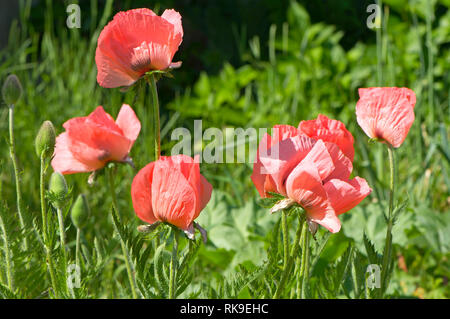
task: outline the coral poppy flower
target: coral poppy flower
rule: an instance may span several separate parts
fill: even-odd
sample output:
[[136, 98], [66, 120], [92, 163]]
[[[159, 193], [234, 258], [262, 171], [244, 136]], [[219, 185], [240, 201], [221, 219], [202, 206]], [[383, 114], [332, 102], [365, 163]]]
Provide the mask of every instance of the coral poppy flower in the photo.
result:
[[140, 122], [132, 109], [129, 105], [123, 104], [117, 117], [116, 122], [100, 105], [88, 117], [78, 117], [69, 120], [62, 125], [67, 130], [56, 138], [55, 154], [51, 164], [54, 170], [63, 174], [69, 174], [83, 172], [89, 172], [97, 170], [105, 166], [107, 162], [113, 161], [126, 162], [130, 160], [128, 155], [132, 146], [137, 138], [141, 128]]
[[112, 21], [107, 24], [99, 36], [95, 59], [97, 66], [97, 81], [101, 87], [112, 88], [131, 85], [147, 72], [151, 70], [164, 70], [170, 67], [179, 67], [182, 62], [172, 63], [172, 59], [182, 41], [183, 31], [180, 14], [172, 9], [166, 11], [159, 17], [150, 9], [142, 8], [120, 12], [115, 15]]
[[150, 163], [140, 170], [133, 180], [131, 189], [131, 193], [133, 205], [136, 215], [142, 220], [150, 224], [158, 222], [166, 222], [176, 226], [181, 229], [187, 231], [193, 228], [193, 222], [199, 215], [210, 199], [212, 191], [212, 186], [200, 173], [198, 160], [185, 155], [178, 155], [174, 156], [162, 156], [156, 161]]
[[376, 87], [372, 88], [359, 88], [359, 94], [360, 98], [356, 106], [357, 122], [369, 137], [379, 139], [397, 148], [403, 143], [415, 118], [414, 113], [414, 108], [416, 101], [416, 97], [414, 92], [408, 88], [386, 87]]
[[287, 202], [291, 204], [296, 203], [303, 207], [309, 220], [323, 226], [333, 233], [340, 230], [340, 222], [337, 216], [353, 208], [372, 191], [365, 180], [359, 177], [349, 179], [353, 167], [351, 161], [336, 144], [319, 139], [314, 139], [302, 134], [298, 135], [290, 126], [277, 126], [278, 132], [273, 138], [267, 134], [260, 144], [252, 176], [252, 180], [262, 197], [269, 197], [268, 192], [274, 192], [287, 197]]
[[337, 145], [346, 156], [353, 162], [354, 156], [354, 139], [352, 135], [346, 128], [344, 124], [338, 120], [330, 119], [326, 115], [319, 114], [317, 119], [313, 120], [303, 121], [300, 122], [298, 128], [301, 133], [305, 134], [310, 137], [316, 139], [321, 139], [327, 142], [331, 142]]

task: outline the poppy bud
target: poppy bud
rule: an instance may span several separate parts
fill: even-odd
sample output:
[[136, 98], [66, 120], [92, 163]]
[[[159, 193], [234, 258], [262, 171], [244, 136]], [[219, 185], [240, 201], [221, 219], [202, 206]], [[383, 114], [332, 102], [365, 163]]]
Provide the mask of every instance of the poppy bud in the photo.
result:
[[90, 211], [88, 203], [85, 195], [84, 194], [80, 194], [77, 198], [72, 208], [71, 213], [71, 218], [74, 225], [79, 229], [83, 228], [86, 224], [88, 220], [90, 213]]
[[43, 156], [45, 158], [51, 157], [53, 154], [55, 145], [56, 137], [55, 130], [52, 122], [48, 121], [44, 121], [37, 135], [35, 140], [35, 144], [36, 152], [39, 157]]
[[64, 177], [61, 173], [55, 172], [53, 172], [50, 178], [50, 183], [49, 188], [51, 195], [51, 201], [54, 207], [59, 208], [59, 209], [63, 208], [68, 192], [68, 189], [67, 184]]
[[3, 98], [7, 105], [12, 105], [16, 103], [19, 99], [21, 96], [23, 90], [20, 82], [17, 76], [13, 74], [12, 74], [7, 77], [7, 78], [2, 88], [2, 94]]

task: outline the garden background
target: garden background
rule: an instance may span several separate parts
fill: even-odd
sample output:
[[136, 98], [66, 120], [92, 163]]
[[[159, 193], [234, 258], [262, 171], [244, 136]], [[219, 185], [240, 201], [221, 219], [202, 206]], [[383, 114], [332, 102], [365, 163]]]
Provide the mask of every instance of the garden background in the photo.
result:
[[[366, 178], [374, 192], [356, 208], [340, 216], [342, 228], [339, 233], [331, 235], [319, 259], [314, 261], [312, 286], [323, 287], [322, 294], [310, 297], [358, 297], [352, 286], [352, 274], [359, 271], [347, 266], [357, 259], [363, 268], [369, 264], [363, 234], [373, 243], [376, 251], [382, 252], [386, 230], [382, 209], [386, 205], [388, 184], [386, 154], [382, 144], [371, 144], [356, 122], [355, 107], [360, 87], [383, 86], [410, 87], [416, 94], [415, 121], [405, 142], [397, 152], [399, 185], [396, 198], [407, 205], [394, 227], [395, 269], [388, 292], [392, 297], [449, 298], [450, 256], [449, 134], [450, 114], [450, 0], [383, 0], [381, 28], [369, 29], [366, 24], [369, 13], [365, 8], [374, 1], [203, 0], [131, 1], [23, 1], [17, 1], [17, 16], [10, 24], [8, 40], [0, 52], [0, 77], [2, 84], [9, 73], [16, 73], [23, 84], [24, 94], [16, 106], [15, 121], [17, 155], [22, 172], [23, 200], [28, 215], [39, 219], [39, 159], [34, 152], [34, 139], [43, 120], [52, 120], [58, 134], [62, 132], [62, 124], [69, 118], [88, 115], [98, 104], [115, 117], [122, 103], [131, 104], [144, 126], [131, 154], [138, 169], [147, 164], [151, 148], [144, 137], [153, 129], [149, 122], [150, 94], [138, 96], [135, 91], [105, 90], [98, 85], [96, 79], [95, 50], [99, 33], [116, 12], [133, 8], [148, 7], [160, 14], [167, 8], [175, 8], [183, 17], [184, 39], [173, 61], [183, 61], [182, 67], [172, 72], [173, 78], [162, 78], [158, 83], [161, 110], [162, 154], [167, 156], [175, 142], [170, 139], [171, 131], [179, 126], [193, 130], [194, 119], [203, 119], [203, 128], [249, 127], [262, 128], [282, 123], [297, 126], [300, 120], [313, 119], [320, 113], [342, 121], [355, 137], [355, 174]], [[264, 282], [263, 269], [268, 249], [273, 244], [272, 232], [279, 219], [257, 204], [258, 194], [250, 179], [253, 163], [234, 163], [214, 164], [202, 163], [202, 173], [214, 187], [212, 199], [197, 221], [208, 231], [209, 241], [204, 245], [199, 245], [195, 262], [188, 267], [189, 286], [180, 293], [180, 297], [253, 297], [258, 288], [256, 282]], [[76, 297], [114, 298], [129, 297], [126, 273], [122, 260], [119, 240], [112, 226], [109, 210], [111, 199], [103, 175], [98, 176], [95, 186], [87, 185], [88, 173], [66, 176], [74, 199], [80, 192], [87, 195], [91, 209], [90, 219], [82, 234], [83, 268], [82, 285]], [[116, 190], [128, 243], [139, 271], [166, 267], [167, 256], [164, 252], [159, 260], [148, 258], [150, 251], [145, 250], [147, 238], [137, 232], [136, 227], [141, 223], [135, 215], [131, 204], [130, 185], [136, 171], [124, 164], [118, 170]], [[8, 146], [8, 108], [3, 104], [0, 110], [0, 183], [2, 238], [17, 227], [15, 187]], [[15, 271], [21, 298], [45, 297], [46, 269], [44, 263], [25, 264], [26, 254], [15, 253]], [[66, 6], [77, 2], [81, 8], [81, 29], [66, 28]], [[75, 244], [75, 231], [70, 222], [69, 204], [65, 212], [69, 247]], [[2, 1], [1, 10], [15, 17], [14, 3]], [[326, 283], [326, 276], [340, 277], [343, 283]], [[0, 269], [6, 251], [0, 249]], [[318, 244], [326, 231], [319, 229]], [[205, 145], [192, 145], [197, 151]], [[0, 270], [1, 282], [6, 274]]]

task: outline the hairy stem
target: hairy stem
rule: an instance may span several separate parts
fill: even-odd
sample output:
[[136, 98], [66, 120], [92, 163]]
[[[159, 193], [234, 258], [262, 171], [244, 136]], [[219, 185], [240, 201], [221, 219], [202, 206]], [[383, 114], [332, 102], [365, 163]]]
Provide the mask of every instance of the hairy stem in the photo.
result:
[[8, 233], [8, 231], [5, 226], [1, 214], [0, 217], [0, 227], [3, 235], [2, 236], [4, 243], [4, 250], [5, 258], [6, 270], [7, 284], [9, 288], [13, 293], [14, 291], [14, 275], [13, 271], [12, 254], [10, 247], [10, 243]]
[[42, 224], [42, 232], [44, 241], [46, 256], [46, 260], [55, 297], [59, 299], [59, 295], [56, 283], [56, 279], [53, 260], [52, 259], [51, 249], [50, 244], [48, 238], [48, 229], [47, 212], [45, 196], [45, 184], [46, 164], [46, 160], [44, 156], [44, 151], [40, 157], [40, 200], [41, 204]]
[[149, 83], [152, 93], [152, 122], [154, 126], [154, 131], [152, 135], [153, 139], [154, 151], [154, 159], [155, 161], [159, 159], [160, 155], [161, 148], [160, 143], [160, 124], [159, 103], [157, 89], [155, 74], [151, 74], [150, 77]]
[[[138, 298], [136, 284], [134, 275], [134, 271], [132, 267], [131, 259], [130, 259], [126, 245], [122, 237], [119, 235], [122, 251], [125, 261], [126, 268], [131, 288], [133, 298], [136, 299]], [[110, 186], [110, 189], [112, 196], [113, 214], [115, 214], [119, 222], [121, 221], [115, 192], [113, 172], [113, 168], [107, 169], [108, 173], [108, 178]], [[119, 232], [114, 222], [113, 223], [116, 231]]]
[[[283, 267], [282, 277], [273, 297], [274, 300], [280, 298], [286, 284], [288, 278], [290, 274], [294, 259], [295, 259], [298, 253], [298, 250], [300, 246], [299, 244], [301, 240], [301, 234], [303, 233], [302, 229], [304, 228], [304, 220], [300, 216], [299, 220], [295, 238], [294, 243], [292, 247], [290, 255], [288, 253], [284, 269]], [[284, 250], [288, 252], [288, 249]]]
[[170, 265], [169, 289], [169, 299], [174, 299], [176, 296], [176, 274], [178, 266], [177, 254], [178, 250], [178, 230], [174, 230], [174, 241], [173, 245], [172, 250]]
[[78, 267], [81, 267], [79, 260], [80, 246], [80, 239], [81, 231], [78, 227], [77, 229], [76, 236], [76, 243], [75, 258], [75, 262]]
[[392, 216], [394, 205], [395, 177], [396, 172], [395, 163], [395, 156], [393, 147], [390, 145], [388, 145], [388, 151], [390, 168], [389, 201], [389, 207], [387, 221], [387, 228], [385, 244], [384, 252], [383, 253], [382, 266], [381, 285], [382, 283], [381, 292], [383, 294], [387, 288], [387, 284], [386, 279], [388, 276], [388, 268], [390, 264], [391, 260], [392, 250], [392, 238], [393, 216]]
[[302, 254], [300, 270], [299, 284], [297, 287], [297, 298], [304, 298], [305, 294], [306, 286], [307, 282], [307, 278], [309, 278], [309, 238], [308, 227], [304, 226], [302, 230], [302, 236], [301, 234], [302, 244], [301, 242], [302, 250]]
[[[10, 156], [13, 164], [15, 180], [16, 190], [17, 208], [20, 225], [22, 229], [26, 229], [25, 221], [23, 215], [22, 196], [21, 189], [21, 185], [20, 172], [18, 167], [17, 158], [15, 151], [14, 125], [14, 105], [10, 105], [9, 110], [9, 140]], [[24, 236], [23, 241], [23, 246], [25, 250], [28, 250], [28, 244], [26, 236]]]

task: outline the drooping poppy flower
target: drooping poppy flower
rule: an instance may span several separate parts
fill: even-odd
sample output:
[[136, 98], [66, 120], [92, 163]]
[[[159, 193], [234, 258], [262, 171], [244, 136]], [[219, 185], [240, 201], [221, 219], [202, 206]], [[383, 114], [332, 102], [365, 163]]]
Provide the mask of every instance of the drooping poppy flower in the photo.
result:
[[147, 72], [153, 70], [163, 70], [174, 67], [179, 67], [182, 62], [172, 63], [172, 59], [182, 41], [183, 31], [180, 14], [173, 9], [165, 10], [161, 16], [157, 16], [152, 10], [144, 8], [120, 12], [115, 15], [112, 21], [107, 24], [99, 35], [95, 58], [97, 66], [97, 81], [101, 87], [112, 88], [131, 85]]
[[354, 156], [354, 139], [352, 135], [346, 128], [344, 124], [338, 120], [330, 119], [326, 115], [319, 114], [317, 119], [313, 120], [301, 121], [299, 124], [298, 129], [301, 133], [305, 134], [310, 137], [316, 139], [321, 139], [327, 142], [331, 142], [337, 145], [346, 156], [353, 162]]
[[148, 164], [140, 170], [133, 180], [131, 190], [132, 201], [135, 212], [138, 217], [145, 222], [152, 224], [159, 222], [164, 222], [169, 223], [185, 231], [188, 235], [193, 233], [193, 229], [195, 225], [194, 221], [209, 201], [212, 193], [212, 186], [200, 173], [199, 162], [186, 155], [177, 155], [175, 156], [162, 156], [156, 161]]
[[288, 126], [277, 126], [282, 134], [274, 134], [279, 141], [275, 140], [268, 134], [264, 137], [260, 144], [252, 176], [252, 180], [262, 197], [270, 197], [269, 191], [286, 196], [286, 202], [278, 207], [284, 208], [295, 203], [303, 207], [309, 220], [314, 223], [320, 224], [332, 232], [340, 231], [340, 222], [337, 216], [353, 208], [363, 199], [370, 194], [371, 190], [366, 181], [359, 177], [349, 179], [353, 168], [351, 160], [346, 156], [336, 144], [319, 139], [317, 140], [309, 137], [304, 134], [295, 135], [295, 131]]
[[59, 135], [56, 139], [56, 143], [54, 157], [51, 163], [54, 171], [64, 174], [69, 174], [83, 172], [91, 172], [99, 169], [105, 166], [109, 161], [126, 162], [130, 160], [128, 155], [132, 146], [137, 138], [141, 128], [140, 122], [132, 109], [129, 105], [123, 104], [117, 117], [116, 122], [100, 105], [88, 117], [78, 117], [69, 120], [62, 125], [66, 131]]
[[416, 97], [414, 92], [408, 88], [386, 87], [374, 87], [372, 88], [359, 88], [359, 94], [360, 98], [356, 106], [357, 121], [360, 126], [369, 137], [379, 139], [397, 148], [403, 143], [415, 118], [414, 113], [414, 108], [416, 101]]

